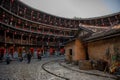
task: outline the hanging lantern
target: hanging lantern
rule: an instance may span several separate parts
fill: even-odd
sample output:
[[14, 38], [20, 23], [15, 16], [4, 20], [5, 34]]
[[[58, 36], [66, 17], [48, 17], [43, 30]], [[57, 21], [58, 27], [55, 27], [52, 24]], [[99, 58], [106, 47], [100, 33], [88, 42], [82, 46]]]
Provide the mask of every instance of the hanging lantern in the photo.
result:
[[57, 41], [56, 40], [55, 36], [54, 38], [53, 36], [53, 42]]
[[31, 37], [31, 34], [28, 36]]
[[5, 54], [5, 48], [3, 47], [0, 49], [2, 54]]
[[48, 43], [50, 41], [50, 37], [48, 37]]
[[15, 0], [11, 0], [11, 3], [15, 2], [13, 1]]
[[37, 52], [40, 52], [40, 48], [39, 49], [38, 47]]
[[13, 18], [11, 18], [11, 21], [13, 21]]
[[20, 47], [19, 46], [18, 53], [22, 53], [22, 48]]
[[20, 18], [18, 21], [18, 24], [22, 23], [21, 22]]
[[38, 38], [38, 36], [35, 37]]
[[41, 38], [44, 39], [44, 36]]
[[29, 24], [26, 23], [25, 25], [27, 26]]
[[34, 11], [32, 11], [31, 14], [32, 17]]
[[53, 48], [50, 48], [49, 51], [50, 55], [53, 55]]
[[26, 7], [24, 10], [24, 14], [26, 11]]
[[6, 30], [6, 32], [9, 32], [9, 30]]
[[20, 11], [20, 14], [22, 14], [22, 11]]
[[101, 24], [104, 26], [104, 23]]
[[34, 19], [35, 19], [34, 15], [33, 18]]
[[65, 53], [65, 49], [63, 48], [61, 48], [60, 51], [61, 54], [64, 54]]
[[41, 18], [38, 19], [41, 20]]
[[22, 32], [22, 37], [24, 35]]
[[31, 53], [33, 54], [34, 52], [34, 48], [30, 48]]
[[16, 32], [13, 33], [16, 35]]
[[9, 51], [10, 53], [14, 53], [14, 47], [10, 47]]
[[4, 17], [5, 17], [5, 14], [1, 15]]

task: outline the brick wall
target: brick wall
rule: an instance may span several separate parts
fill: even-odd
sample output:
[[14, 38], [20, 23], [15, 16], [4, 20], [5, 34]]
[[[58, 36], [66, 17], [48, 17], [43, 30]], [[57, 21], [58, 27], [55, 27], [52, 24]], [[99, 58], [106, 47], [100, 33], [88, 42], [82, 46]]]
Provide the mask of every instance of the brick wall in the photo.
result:
[[[93, 42], [89, 42], [88, 45], [88, 50], [89, 58], [92, 59], [97, 60], [101, 59], [107, 61], [109, 63], [113, 62], [112, 61], [112, 57], [116, 52], [115, 53], [115, 48], [119, 48], [118, 49], [120, 53], [120, 36], [112, 38], [109, 39], [101, 40]], [[110, 55], [107, 54], [108, 52], [109, 54]]]
[[68, 56], [70, 55], [69, 52], [70, 49], [72, 49], [72, 52], [74, 56], [74, 51], [75, 47], [74, 49], [75, 45], [75, 42], [73, 41], [69, 43], [65, 46], [65, 57], [68, 61], [69, 57]]
[[86, 58], [85, 49], [82, 41], [78, 39], [76, 39], [75, 42], [75, 53], [73, 57], [73, 60], [76, 61], [81, 60], [85, 60]]
[[85, 48], [84, 50], [83, 42], [78, 39], [76, 39], [76, 40], [69, 43], [65, 46], [65, 52], [66, 58], [68, 61], [69, 51], [71, 48], [72, 50], [73, 55], [72, 53], [72, 59], [73, 61], [84, 60], [86, 59]]

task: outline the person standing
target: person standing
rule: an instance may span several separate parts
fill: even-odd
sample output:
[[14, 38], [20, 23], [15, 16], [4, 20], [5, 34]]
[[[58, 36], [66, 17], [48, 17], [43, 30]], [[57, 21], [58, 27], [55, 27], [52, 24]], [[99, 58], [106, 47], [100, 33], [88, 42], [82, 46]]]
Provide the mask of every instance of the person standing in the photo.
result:
[[30, 48], [30, 51], [32, 58], [34, 53], [34, 48]]
[[0, 50], [0, 60], [2, 61], [4, 57], [5, 50], [6, 49], [2, 48]]
[[20, 62], [24, 61], [23, 60], [22, 53], [22, 49], [23, 48], [19, 47], [18, 52], [18, 57]]
[[10, 55], [11, 54], [13, 60], [14, 56], [13, 57], [14, 53], [13, 55], [14, 52], [14, 48], [12, 46], [9, 51]]
[[37, 54], [38, 59], [41, 60], [41, 52], [40, 50]]
[[0, 49], [0, 63], [2, 60], [1, 48]]
[[32, 61], [31, 60], [32, 55], [30, 51], [28, 52], [27, 53], [27, 62], [28, 64]]
[[5, 58], [7, 64], [10, 64], [11, 58], [10, 60], [11, 56], [8, 52], [9, 51], [6, 51]]

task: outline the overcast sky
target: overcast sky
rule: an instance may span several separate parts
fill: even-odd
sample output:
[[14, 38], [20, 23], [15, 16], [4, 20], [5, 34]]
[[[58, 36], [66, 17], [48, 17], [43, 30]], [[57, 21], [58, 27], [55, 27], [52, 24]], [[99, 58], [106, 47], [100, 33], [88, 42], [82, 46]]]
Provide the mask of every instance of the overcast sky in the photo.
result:
[[71, 18], [76, 17], [74, 16], [81, 18], [87, 18], [100, 16], [107, 15], [113, 13], [120, 12], [120, 0], [20, 0], [34, 8], [38, 9], [44, 12], [54, 15], [62, 17]]

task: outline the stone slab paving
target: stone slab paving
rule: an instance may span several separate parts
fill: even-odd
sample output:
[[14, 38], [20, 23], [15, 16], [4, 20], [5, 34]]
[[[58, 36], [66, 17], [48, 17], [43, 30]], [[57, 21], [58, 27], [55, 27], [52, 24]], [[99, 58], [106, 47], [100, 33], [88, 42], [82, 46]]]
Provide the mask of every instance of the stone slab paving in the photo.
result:
[[74, 70], [85, 73], [95, 74], [101, 76], [110, 77], [115, 78], [117, 77], [113, 75], [103, 71], [95, 70], [80, 70], [78, 66], [71, 64], [66, 64], [65, 62], [61, 62], [63, 63], [59, 63], [66, 67], [70, 69]]
[[[49, 58], [45, 58], [40, 61], [39, 61], [36, 59], [32, 59], [31, 63], [30, 64], [26, 64], [28, 63], [24, 60], [23, 62], [16, 61], [12, 61], [8, 66], [5, 62], [1, 63], [0, 64], [0, 80], [65, 80], [60, 78], [59, 78], [52, 75], [44, 71], [41, 67], [42, 64], [46, 62], [51, 60], [58, 59], [58, 57], [53, 57]], [[46, 66], [47, 69], [61, 76], [63, 76], [70, 79], [71, 80], [114, 80], [114, 79], [102, 77], [94, 76], [95, 75], [90, 75], [82, 73], [75, 72], [67, 69], [59, 65], [57, 61], [56, 63], [51, 63]]]
[[28, 62], [24, 60], [23, 62], [16, 61], [12, 61], [8, 66], [5, 62], [1, 63], [0, 64], [0, 80], [48, 80], [53, 77], [55, 77], [46, 72], [41, 68], [41, 66], [44, 62], [55, 59], [53, 58], [54, 59], [50, 58], [49, 59], [45, 58], [40, 61], [36, 59], [32, 59], [31, 63], [29, 64], [26, 63]]
[[[55, 62], [51, 63], [48, 63], [50, 64], [46, 66], [46, 70], [47, 69], [52, 72], [57, 74], [58, 75], [65, 77], [71, 80], [116, 80], [108, 77], [104, 77], [93, 75], [91, 75], [83, 73], [76, 72], [68, 69], [64, 68], [57, 63], [53, 63]], [[110, 74], [104, 74], [101, 72], [101, 76], [102, 74], [104, 75], [108, 75]], [[89, 72], [90, 72], [90, 71], [89, 70]], [[91, 70], [91, 72], [92, 72], [92, 71]], [[94, 72], [94, 71], [93, 70], [93, 72]], [[98, 72], [99, 72], [99, 71], [98, 70]], [[110, 76], [111, 76], [112, 75], [110, 75]]]

